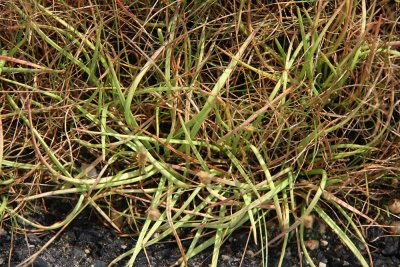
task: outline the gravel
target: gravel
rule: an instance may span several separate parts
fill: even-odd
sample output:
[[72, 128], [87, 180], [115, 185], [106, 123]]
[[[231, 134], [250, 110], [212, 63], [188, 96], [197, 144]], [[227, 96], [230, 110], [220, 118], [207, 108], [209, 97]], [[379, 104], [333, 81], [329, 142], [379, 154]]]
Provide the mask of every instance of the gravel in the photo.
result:
[[[120, 237], [111, 230], [101, 225], [96, 217], [90, 217], [90, 212], [85, 212], [73, 221], [69, 227], [37, 258], [33, 266], [38, 267], [69, 267], [76, 266], [105, 267], [115, 258], [136, 245], [134, 238]], [[320, 267], [335, 266], [360, 266], [355, 257], [329, 229], [322, 230], [318, 224], [312, 228], [305, 231], [305, 240], [318, 241], [319, 245], [309, 252], [315, 264]], [[0, 229], [0, 266], [15, 266], [40, 249], [55, 233], [48, 232], [39, 234], [32, 232], [25, 234], [11, 234], [10, 228]], [[243, 229], [231, 235], [221, 247], [218, 266], [224, 267], [233, 266], [262, 266], [262, 254], [254, 255], [261, 247], [250, 241], [246, 247], [248, 236], [248, 231]], [[389, 236], [378, 227], [370, 227], [366, 233], [370, 244], [374, 266], [400, 266], [400, 240], [398, 236]], [[173, 266], [180, 257], [180, 252], [175, 243], [171, 240], [148, 247], [145, 252], [140, 252], [134, 266]], [[300, 266], [298, 248], [295, 234], [291, 233], [282, 266]], [[212, 248], [210, 248], [189, 260], [189, 266], [210, 266], [212, 255]], [[278, 266], [281, 250], [281, 243], [269, 249], [268, 266]], [[360, 242], [353, 240], [360, 249], [365, 251], [365, 246]], [[127, 259], [114, 266], [124, 266]], [[183, 241], [184, 246], [189, 246], [190, 241]], [[278, 233], [270, 230], [271, 236]], [[303, 267], [305, 262], [304, 256], [302, 256]], [[11, 243], [13, 248], [10, 254]], [[366, 253], [364, 258], [368, 259]]]

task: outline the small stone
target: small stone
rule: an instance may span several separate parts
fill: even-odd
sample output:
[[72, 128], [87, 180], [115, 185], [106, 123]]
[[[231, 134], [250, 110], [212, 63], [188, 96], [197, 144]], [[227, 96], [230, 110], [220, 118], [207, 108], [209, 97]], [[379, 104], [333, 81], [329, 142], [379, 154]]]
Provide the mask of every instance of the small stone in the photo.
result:
[[106, 267], [107, 265], [106, 263], [100, 260], [95, 260], [93, 265], [91, 266], [96, 267]]
[[317, 240], [308, 240], [304, 241], [304, 242], [307, 249], [311, 250], [311, 251], [319, 248], [319, 241]]
[[90, 254], [90, 250], [87, 248], [84, 250], [86, 254]]
[[320, 242], [321, 246], [325, 247], [330, 243], [326, 240], [321, 240]]
[[307, 229], [311, 229], [313, 226], [314, 220], [314, 216], [310, 215], [306, 215], [308, 216], [304, 216], [303, 219], [303, 223], [305, 228]]
[[[48, 266], [47, 262], [43, 259], [39, 257], [37, 258], [36, 258], [32, 265], [28, 265], [30, 266], [39, 267], [48, 267]], [[20, 266], [19, 264], [17, 265], [13, 265], [13, 263], [11, 263], [11, 266]]]
[[324, 235], [326, 232], [327, 227], [325, 223], [321, 222], [318, 224], [318, 230], [321, 235]]
[[366, 247], [363, 243], [359, 243], [358, 245], [358, 249], [361, 251], [363, 251], [367, 248]]
[[255, 255], [254, 251], [250, 250], [247, 250], [246, 253], [248, 256], [252, 257], [256, 256]]
[[225, 261], [228, 261], [229, 260], [231, 256], [227, 255], [221, 255], [221, 259]]
[[28, 234], [28, 238], [30, 243], [34, 244], [38, 244], [40, 243], [40, 239], [34, 234]]
[[205, 185], [209, 185], [212, 181], [213, 177], [214, 176], [209, 173], [205, 171], [200, 171], [198, 172], [197, 172], [196, 176], [198, 177], [200, 182]]
[[0, 238], [2, 238], [7, 237], [8, 233], [6, 230], [2, 229], [0, 229]]
[[136, 155], [136, 159], [138, 166], [144, 167], [145, 166], [146, 166], [148, 160], [148, 156], [147, 152], [148, 153], [146, 149], [142, 147], [143, 148], [140, 148]]
[[120, 229], [121, 229], [125, 221], [124, 215], [123, 217], [118, 211], [117, 211], [113, 209], [112, 208], [110, 215], [110, 217], [114, 224]]
[[84, 251], [79, 248], [75, 248], [77, 247], [73, 248], [72, 253], [72, 254], [75, 259], [79, 259], [86, 258], [86, 255]]
[[160, 233], [159, 232], [155, 232], [153, 235], [153, 237], [154, 239], [159, 237], [160, 235]]
[[81, 163], [81, 170], [85, 172], [85, 176], [88, 178], [93, 179], [97, 178], [99, 173], [97, 171], [95, 167], [91, 167], [91, 164], [83, 163]]
[[[46, 258], [47, 262], [50, 263], [55, 263], [56, 261], [56, 259], [51, 255], [47, 255]], [[56, 265], [52, 265], [50, 266], [54, 266]]]
[[327, 265], [327, 264], [323, 262], [319, 262], [319, 263], [318, 267], [326, 267]]
[[398, 254], [399, 248], [399, 240], [397, 236], [385, 236], [387, 237], [383, 237], [385, 245], [381, 252], [382, 254], [383, 255], [388, 257], [395, 256]]
[[391, 223], [390, 226], [390, 227], [389, 231], [393, 234], [400, 234], [400, 221], [395, 221]]
[[400, 199], [395, 199], [391, 200], [388, 204], [389, 211], [395, 214], [399, 214], [400, 212]]
[[153, 221], [157, 221], [161, 216], [161, 213], [157, 207], [150, 207], [147, 213], [149, 219]]
[[252, 125], [248, 125], [244, 127], [244, 130], [247, 132], [252, 133], [257, 130], [256, 129], [253, 125]]

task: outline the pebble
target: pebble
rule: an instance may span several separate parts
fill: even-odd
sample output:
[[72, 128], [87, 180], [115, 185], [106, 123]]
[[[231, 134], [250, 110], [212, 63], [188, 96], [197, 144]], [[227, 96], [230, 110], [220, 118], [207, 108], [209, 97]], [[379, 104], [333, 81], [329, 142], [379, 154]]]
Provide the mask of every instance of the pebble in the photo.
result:
[[393, 221], [390, 225], [390, 229], [389, 229], [391, 233], [396, 234], [400, 234], [400, 221]]
[[303, 220], [304, 227], [307, 229], [312, 229], [314, 222], [314, 217], [312, 215], [308, 215], [304, 217]]
[[81, 170], [85, 172], [86, 177], [89, 178], [93, 179], [97, 178], [99, 173], [98, 172], [95, 167], [94, 167], [89, 170], [89, 166], [92, 164], [82, 163], [81, 164]]
[[321, 235], [324, 235], [326, 232], [327, 227], [325, 223], [322, 222], [318, 224], [318, 230]]
[[319, 248], [319, 241], [317, 240], [308, 240], [304, 241], [306, 248], [310, 250], [314, 250]]
[[36, 237], [38, 236], [34, 234], [28, 234], [28, 238], [30, 243], [35, 244], [39, 244], [41, 242], [40, 238]]
[[86, 258], [86, 254], [85, 253], [82, 249], [76, 247], [74, 248], [73, 249], [73, 257], [76, 259], [84, 259]]
[[255, 256], [255, 252], [252, 250], [247, 250], [246, 253], [248, 256], [253, 257]]
[[213, 177], [214, 176], [209, 173], [205, 171], [199, 171], [196, 175], [199, 179], [200, 182], [205, 185], [209, 185], [212, 181]]
[[[55, 263], [56, 261], [56, 259], [51, 255], [47, 255], [46, 258], [47, 262], [50, 263]], [[52, 266], [54, 266], [53, 264]]]
[[46, 267], [48, 266], [47, 262], [43, 259], [39, 257], [34, 261], [34, 262], [33, 266], [36, 267]]
[[8, 236], [8, 232], [6, 230], [2, 229], [0, 229], [0, 238], [3, 238]]
[[232, 256], [226, 255], [221, 255], [221, 259], [225, 261], [229, 260], [231, 257]]
[[92, 263], [92, 267], [105, 267], [108, 265], [103, 261], [99, 260], [95, 260], [93, 264]]
[[388, 204], [389, 211], [395, 214], [399, 214], [400, 212], [400, 199], [395, 199], [391, 200]]
[[384, 240], [384, 247], [381, 252], [383, 256], [397, 256], [399, 253], [399, 237], [395, 236], [388, 236], [383, 238]]
[[147, 212], [147, 215], [149, 219], [153, 221], [157, 221], [161, 216], [162, 215], [160, 211], [157, 207], [150, 207]]

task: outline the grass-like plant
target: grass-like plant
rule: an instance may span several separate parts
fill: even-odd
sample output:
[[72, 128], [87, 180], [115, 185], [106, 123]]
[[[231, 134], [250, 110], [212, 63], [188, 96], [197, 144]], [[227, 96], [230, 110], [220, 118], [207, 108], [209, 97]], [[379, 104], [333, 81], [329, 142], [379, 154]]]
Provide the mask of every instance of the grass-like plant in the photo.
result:
[[[179, 264], [184, 267], [193, 256], [213, 246], [212, 266], [217, 266], [220, 246], [235, 229], [248, 226], [255, 242], [261, 242], [265, 263], [268, 256], [268, 246], [282, 240], [281, 264], [287, 248], [289, 235], [297, 229], [297, 239], [309, 265], [315, 266], [304, 244], [304, 219], [313, 214], [325, 222], [357, 258], [363, 267], [373, 263], [359, 218], [375, 225], [380, 223], [367, 215], [384, 209], [385, 197], [396, 191], [399, 174], [399, 44], [398, 20], [389, 10], [399, 9], [398, 4], [387, 1], [391, 9], [374, 1], [353, 0], [339, 1], [126, 1], [52, 1], [42, 0], [10, 1], [0, 3], [0, 161], [1, 181], [0, 226], [8, 226], [18, 233], [21, 221], [41, 230], [59, 230], [43, 248], [47, 247], [84, 208], [91, 207], [119, 234], [137, 234], [137, 245], [110, 263], [129, 257], [128, 266], [132, 266], [140, 251], [170, 236], [174, 236], [182, 254]], [[46, 200], [68, 198], [75, 206], [66, 217], [50, 226], [28, 220], [33, 213], [44, 212]], [[189, 247], [183, 246], [179, 229], [192, 228], [193, 236]], [[276, 221], [281, 233], [269, 239], [267, 221]], [[354, 243], [363, 242], [367, 250], [364, 255]], [[26, 263], [38, 256], [39, 250]]]

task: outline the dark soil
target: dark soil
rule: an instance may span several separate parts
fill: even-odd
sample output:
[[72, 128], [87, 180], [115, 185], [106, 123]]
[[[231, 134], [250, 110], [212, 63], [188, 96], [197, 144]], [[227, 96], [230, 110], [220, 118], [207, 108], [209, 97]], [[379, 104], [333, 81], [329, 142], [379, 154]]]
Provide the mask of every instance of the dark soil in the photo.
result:
[[[59, 267], [86, 266], [102, 267], [107, 265], [115, 258], [135, 245], [135, 238], [122, 238], [99, 223], [95, 217], [86, 212], [79, 216], [65, 230], [36, 260], [34, 266], [38, 267], [55, 266]], [[305, 239], [318, 240], [320, 247], [309, 252], [316, 266], [359, 266], [358, 261], [333, 233], [316, 224], [312, 230], [306, 230]], [[25, 234], [11, 234], [10, 228], [0, 229], [0, 266], [16, 266], [21, 262], [40, 249], [55, 233], [36, 234], [32, 231]], [[248, 231], [243, 229], [228, 237], [220, 251], [218, 266], [226, 267], [231, 266], [262, 266], [262, 254], [254, 255], [261, 247], [253, 243], [252, 238], [247, 246]], [[369, 228], [367, 233], [373, 260], [374, 266], [384, 267], [400, 266], [400, 259], [399, 237], [391, 236], [385, 237], [383, 231], [377, 228]], [[156, 244], [146, 249], [146, 254], [142, 252], [135, 262], [135, 266], [174, 266], [180, 257], [180, 251], [173, 241]], [[292, 232], [282, 266], [301, 266], [295, 234]], [[189, 266], [210, 266], [212, 255], [212, 247], [206, 251], [189, 260]], [[269, 249], [268, 266], [277, 266], [281, 249], [281, 243], [275, 247]], [[128, 259], [121, 261], [115, 266], [124, 266]], [[361, 251], [364, 247], [360, 242], [353, 240], [358, 246]], [[304, 256], [302, 256], [303, 266], [306, 266]], [[187, 245], [191, 243], [183, 243]]]

